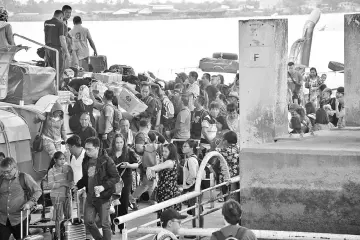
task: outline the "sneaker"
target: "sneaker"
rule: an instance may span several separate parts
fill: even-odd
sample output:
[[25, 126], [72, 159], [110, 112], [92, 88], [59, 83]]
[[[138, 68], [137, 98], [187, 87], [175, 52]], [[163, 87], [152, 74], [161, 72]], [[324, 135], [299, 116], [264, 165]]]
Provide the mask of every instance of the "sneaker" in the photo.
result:
[[138, 206], [136, 202], [135, 202], [131, 203], [132, 208], [131, 206], [130, 208], [134, 211], [137, 211], [138, 210]]

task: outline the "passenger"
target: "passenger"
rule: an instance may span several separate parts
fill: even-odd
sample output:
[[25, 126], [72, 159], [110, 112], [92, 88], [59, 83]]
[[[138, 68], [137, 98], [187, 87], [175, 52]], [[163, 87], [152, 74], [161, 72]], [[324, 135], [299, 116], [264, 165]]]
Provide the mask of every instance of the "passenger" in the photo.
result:
[[223, 227], [218, 231], [214, 232], [209, 240], [224, 240], [228, 238], [234, 238], [238, 240], [255, 240], [257, 239], [253, 232], [246, 228], [241, 226], [241, 218], [242, 212], [241, 207], [239, 203], [233, 200], [229, 200], [223, 204], [222, 211], [223, 216], [227, 226]]
[[338, 119], [335, 113], [336, 113], [335, 105], [336, 99], [335, 97], [331, 97], [332, 93], [332, 90], [329, 88], [325, 88], [322, 92], [322, 102], [320, 103], [320, 107], [324, 108], [328, 114], [329, 121], [335, 126], [337, 126]]
[[219, 116], [221, 116], [225, 119], [226, 114], [227, 116], [226, 107], [227, 103], [226, 100], [225, 95], [223, 95], [219, 90], [216, 95], [216, 98], [215, 102], [217, 102], [219, 104], [220, 108]]
[[189, 74], [189, 85], [186, 91], [187, 95], [188, 93], [189, 101], [189, 109], [192, 113], [194, 110], [194, 102], [196, 98], [200, 95], [200, 88], [197, 82], [198, 80], [198, 73], [194, 71], [191, 71]]
[[64, 219], [70, 219], [72, 215], [72, 211], [70, 201], [72, 201], [71, 190], [74, 185], [74, 173], [71, 166], [66, 163], [64, 154], [60, 150], [54, 154], [50, 164], [47, 175], [48, 183], [49, 188], [51, 189], [50, 193], [51, 201], [54, 207], [52, 220], [55, 221], [55, 227], [57, 239], [61, 240], [60, 226], [60, 222]]
[[94, 107], [98, 109], [100, 112], [100, 116], [98, 120], [98, 127], [97, 132], [98, 130], [99, 137], [102, 141], [102, 146], [104, 149], [109, 148], [112, 144], [113, 138], [115, 133], [114, 130], [114, 121], [115, 107], [113, 104], [114, 92], [110, 90], [106, 90], [104, 94], [103, 103], [103, 104], [98, 102], [95, 99], [92, 93], [90, 93], [90, 96], [94, 103]]
[[336, 116], [338, 119], [337, 127], [340, 128], [344, 128], [345, 126], [345, 114], [344, 97], [344, 87], [340, 87], [337, 89], [335, 106], [336, 112]]
[[64, 34], [66, 41], [67, 47], [69, 51], [69, 55], [70, 53], [69, 58], [67, 58], [68, 56], [64, 56], [67, 57], [63, 60], [65, 61], [65, 65], [64, 68], [66, 69], [70, 68], [71, 64], [72, 57], [74, 53], [73, 48], [74, 48], [72, 40], [72, 38], [69, 33], [70, 29], [68, 26], [68, 20], [71, 18], [72, 10], [71, 6], [67, 5], [65, 5], [62, 7], [62, 11], [64, 15], [63, 19], [64, 29]]
[[[209, 73], [204, 73], [201, 80], [200, 95], [204, 96], [205, 100], [205, 108], [208, 109], [210, 102], [214, 101], [216, 99], [216, 88], [207, 88], [212, 85], [211, 84], [210, 81], [211, 77]], [[214, 94], [212, 90], [215, 90], [215, 92]]]
[[320, 85], [317, 91], [317, 97], [318, 95], [316, 104], [315, 106], [317, 108], [315, 109], [320, 108], [322, 100], [322, 94], [323, 90], [327, 88], [326, 84], [321, 84], [323, 85]]
[[[86, 187], [87, 195], [85, 206], [85, 214], [84, 218], [85, 224], [94, 239], [111, 240], [111, 234], [112, 236], [109, 214], [110, 199], [115, 191], [115, 184], [121, 180], [113, 160], [108, 156], [105, 150], [100, 149], [100, 139], [93, 137], [86, 139], [85, 146], [86, 155], [82, 165], [82, 173], [83, 177], [76, 184], [75, 190]], [[100, 216], [100, 221], [103, 234], [100, 233], [98, 227], [95, 222], [96, 214]]]
[[205, 98], [202, 96], [198, 96], [195, 101], [194, 106], [195, 104], [195, 109], [192, 115], [191, 130], [191, 139], [196, 139], [200, 140], [201, 138], [202, 127], [202, 123], [204, 119], [208, 114], [208, 113], [204, 108], [205, 102]]
[[90, 123], [92, 127], [95, 127], [95, 119], [93, 115], [94, 101], [90, 98], [90, 94], [89, 89], [87, 86], [83, 85], [79, 88], [79, 92], [74, 105], [73, 107], [69, 101], [68, 106], [68, 112], [70, 117], [69, 124], [70, 129], [74, 132], [78, 132], [81, 127], [80, 121], [80, 117], [82, 113], [86, 112], [89, 114], [91, 122]]
[[[170, 144], [164, 146], [163, 151], [163, 157], [164, 161], [161, 163], [146, 169], [146, 176], [143, 177], [150, 179], [154, 177], [157, 172], [159, 177], [157, 188], [157, 202], [160, 203], [170, 199], [172, 199], [181, 195], [177, 182], [178, 176], [178, 167], [179, 163], [177, 149], [174, 144], [170, 143]], [[181, 211], [181, 203], [173, 206], [176, 210]], [[160, 213], [158, 213], [158, 218], [160, 217]]]
[[52, 159], [54, 154], [54, 153], [61, 150], [61, 145], [62, 141], [66, 142], [67, 138], [64, 123], [64, 112], [59, 102], [55, 102], [50, 112], [45, 115], [46, 116], [40, 115], [36, 115], [35, 123], [43, 122], [42, 134], [44, 151], [45, 150]]
[[[169, 97], [172, 103], [173, 103], [174, 109], [174, 118], [172, 119], [176, 120], [176, 118], [178, 114], [181, 110], [182, 109], [181, 96], [183, 85], [179, 83], [176, 83], [174, 89], [174, 93]], [[173, 129], [173, 128], [174, 127], [170, 128]], [[175, 125], [175, 121], [174, 122]]]
[[[111, 217], [111, 229], [114, 236], [115, 234], [115, 226], [113, 222], [114, 218], [128, 214], [129, 200], [132, 184], [132, 170], [138, 168], [138, 162], [136, 157], [134, 151], [127, 146], [126, 142], [126, 138], [120, 134], [116, 134], [111, 148], [107, 149], [108, 154], [113, 160], [117, 168], [119, 174], [123, 182], [123, 187], [120, 196], [120, 205], [116, 206], [115, 213], [110, 215]], [[117, 226], [121, 233], [124, 228], [124, 224]]]
[[[23, 216], [21, 220], [21, 211], [26, 210], [31, 210], [36, 204], [42, 193], [40, 187], [29, 174], [20, 172], [17, 167], [17, 163], [15, 159], [8, 157], [0, 161], [0, 176], [1, 174], [0, 183], [0, 240], [9, 240], [11, 233], [15, 239], [21, 239], [21, 231], [26, 232], [26, 225], [30, 220]], [[25, 193], [24, 189], [28, 189], [29, 191]], [[22, 220], [23, 229], [20, 228]]]
[[[288, 65], [288, 88], [291, 93], [291, 98], [290, 102], [292, 103], [296, 103], [300, 105], [302, 104], [301, 100], [301, 96], [300, 96], [302, 88], [303, 82], [303, 78], [301, 74], [295, 69], [295, 65], [293, 62], [289, 62]], [[290, 100], [290, 95], [289, 98]]]
[[217, 129], [217, 123], [216, 118], [218, 115], [220, 110], [219, 109], [219, 104], [216, 102], [212, 102], [210, 105], [209, 111], [209, 115], [207, 115], [204, 119], [202, 123], [201, 147], [203, 150], [203, 157], [207, 151], [211, 149], [211, 145], [216, 136], [218, 130]]
[[[182, 72], [180, 73], [176, 73], [175, 83], [180, 83], [184, 85], [187, 85], [188, 79], [188, 77], [186, 73]], [[184, 91], [186, 90], [186, 86], [184, 90]]]
[[308, 102], [308, 101], [315, 102], [317, 99], [317, 88], [323, 83], [318, 75], [316, 68], [314, 68], [314, 67], [310, 69], [310, 73], [305, 79], [305, 89], [306, 87], [309, 91], [309, 94], [305, 95], [305, 101]]
[[0, 152], [0, 162], [4, 159], [5, 159], [6, 156], [5, 155], [3, 152]]
[[189, 139], [190, 137], [191, 117], [191, 113], [188, 107], [189, 103], [189, 97], [185, 95], [184, 94], [181, 98], [182, 102], [182, 110], [178, 113], [174, 129], [170, 131], [166, 131], [165, 133], [167, 138], [184, 139]]
[[[157, 117], [157, 113], [162, 109], [158, 107], [156, 101], [153, 97], [150, 96], [150, 85], [147, 83], [142, 83], [141, 88], [141, 95], [142, 99], [141, 99], [148, 107], [145, 111], [145, 112], [139, 114], [138, 117], [145, 116], [149, 116], [151, 117], [151, 121], [152, 129], [153, 129], [159, 124], [160, 118], [158, 121]], [[134, 120], [136, 119], [135, 117]]]
[[329, 121], [328, 115], [326, 110], [323, 108], [319, 108], [316, 112], [316, 117], [315, 122], [314, 131], [323, 130], [328, 130], [334, 127]]
[[[131, 197], [131, 203], [134, 211], [138, 209], [137, 202], [137, 201], [143, 193], [147, 191], [149, 194], [149, 196], [151, 196], [156, 186], [155, 180], [154, 179], [150, 179], [150, 181], [146, 176], [146, 169], [142, 166], [144, 165], [140, 165], [139, 169], [140, 171], [140, 177], [141, 181], [140, 185], [136, 188]], [[135, 139], [135, 152], [141, 156], [143, 156], [144, 152], [145, 145], [149, 143], [150, 143], [150, 138], [149, 140], [148, 134], [151, 129], [151, 124], [149, 119], [145, 118], [144, 118], [140, 120], [139, 127], [139, 132], [136, 134]]]
[[[225, 176], [227, 175], [223, 172], [224, 168], [222, 166], [222, 162], [220, 161], [219, 160], [220, 168], [222, 171], [219, 177], [219, 182], [221, 183], [228, 179], [226, 178], [232, 178], [240, 175], [239, 164], [240, 148], [238, 142], [237, 133], [233, 131], [229, 131], [224, 134], [222, 142], [221, 147], [216, 149], [225, 159], [227, 163], [229, 170], [230, 176]], [[240, 186], [239, 182], [235, 182], [237, 183], [232, 183], [230, 186], [230, 191], [233, 191], [240, 188]], [[236, 201], [240, 203], [240, 193], [235, 193], [233, 195]], [[222, 193], [226, 195], [227, 189], [226, 187], [222, 189]]]
[[309, 119], [311, 123], [312, 126], [314, 127], [315, 124], [316, 114], [315, 104], [312, 102], [307, 102], [309, 103], [305, 104], [306, 115]]
[[226, 121], [227, 129], [236, 133], [239, 140], [240, 138], [240, 116], [238, 113], [238, 107], [237, 103], [229, 103], [226, 108], [227, 108], [227, 112]]
[[176, 235], [178, 234], [178, 231], [181, 227], [181, 220], [185, 219], [187, 217], [186, 215], [182, 215], [174, 209], [173, 208], [169, 208], [161, 213], [160, 222], [161, 220], [161, 225], [163, 229], [155, 236], [153, 240], [176, 240], [178, 239]]
[[235, 95], [235, 92], [238, 98], [239, 96], [238, 97], [239, 91], [239, 73], [237, 73], [235, 77], [234, 81], [230, 86], [230, 93], [234, 93]]
[[95, 129], [91, 125], [90, 118], [90, 114], [87, 112], [85, 112], [81, 114], [80, 121], [81, 128], [76, 133], [80, 138], [81, 139], [82, 147], [84, 147], [86, 139], [90, 137], [95, 137], [98, 135]]
[[[182, 149], [183, 154], [184, 152], [185, 158], [185, 162], [183, 168], [183, 185], [182, 183], [183, 190], [183, 194], [190, 192], [193, 192], [195, 189], [195, 185], [197, 176], [199, 169], [199, 162], [197, 157], [195, 154], [198, 143], [191, 139], [189, 139], [183, 144]], [[196, 202], [196, 198], [195, 198], [188, 200], [188, 207], [190, 207], [195, 206]], [[200, 228], [204, 228], [204, 219], [202, 216], [200, 219]], [[193, 209], [188, 211], [188, 214], [191, 215], [195, 216], [195, 209]], [[196, 220], [195, 218], [192, 222], [192, 225], [195, 229], [196, 225]]]
[[7, 10], [3, 7], [0, 7], [0, 48], [3, 47], [14, 45], [15, 45], [13, 36], [12, 27], [10, 23], [8, 23], [8, 14]]
[[305, 110], [305, 109], [301, 107], [296, 110], [296, 111], [299, 116], [301, 124], [301, 128], [303, 133], [309, 133], [309, 132], [313, 127], [310, 120], [306, 115]]
[[134, 149], [135, 141], [135, 135], [131, 129], [130, 130], [130, 125], [129, 120], [125, 119], [121, 119], [120, 124], [120, 133], [125, 137], [127, 145], [131, 148]]
[[[45, 21], [44, 25], [45, 39], [45, 45], [56, 49], [59, 53], [59, 63], [58, 61], [59, 67], [59, 86], [56, 86], [60, 89], [63, 85], [63, 75], [65, 67], [65, 59], [70, 59], [70, 55], [69, 50], [67, 46], [65, 29], [63, 21], [64, 13], [60, 10], [55, 10], [54, 14], [52, 19]], [[45, 60], [48, 66], [52, 67], [56, 69], [56, 54], [53, 50], [45, 49]]]
[[75, 54], [79, 62], [79, 67], [82, 67], [87, 73], [89, 70], [89, 56], [90, 56], [88, 43], [88, 41], [90, 45], [94, 52], [94, 56], [97, 56], [97, 51], [93, 40], [90, 34], [90, 33], [89, 29], [82, 26], [82, 20], [80, 16], [74, 16], [73, 21], [74, 27], [69, 33], [73, 40], [74, 50], [75, 48]]

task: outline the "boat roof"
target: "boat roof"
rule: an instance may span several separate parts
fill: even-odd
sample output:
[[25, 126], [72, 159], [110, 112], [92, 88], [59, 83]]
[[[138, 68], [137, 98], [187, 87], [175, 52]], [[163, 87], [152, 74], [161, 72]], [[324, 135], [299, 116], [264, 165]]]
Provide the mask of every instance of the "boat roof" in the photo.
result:
[[24, 140], [30, 140], [31, 138], [30, 134], [29, 129], [24, 119], [16, 114], [8, 110], [6, 110], [0, 109], [0, 144], [2, 144], [6, 143], [5, 139], [5, 135], [7, 137], [7, 141], [10, 142], [14, 142]]

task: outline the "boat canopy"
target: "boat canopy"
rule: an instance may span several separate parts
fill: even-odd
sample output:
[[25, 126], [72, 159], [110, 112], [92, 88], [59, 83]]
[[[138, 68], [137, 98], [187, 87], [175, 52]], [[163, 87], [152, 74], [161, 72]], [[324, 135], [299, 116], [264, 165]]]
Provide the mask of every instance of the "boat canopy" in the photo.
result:
[[9, 111], [0, 109], [0, 144], [2, 144], [6, 143], [4, 136], [5, 137], [6, 135], [8, 143], [9, 142], [15, 142], [25, 140], [30, 140], [31, 138], [28, 126], [27, 125], [23, 118], [22, 118], [16, 114]]

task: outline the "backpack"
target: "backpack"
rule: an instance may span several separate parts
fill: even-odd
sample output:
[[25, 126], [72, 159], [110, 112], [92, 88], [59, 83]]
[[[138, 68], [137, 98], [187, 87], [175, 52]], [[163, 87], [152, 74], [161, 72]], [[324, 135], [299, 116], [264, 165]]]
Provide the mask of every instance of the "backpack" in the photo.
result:
[[[30, 200], [31, 196], [31, 190], [25, 183], [25, 173], [21, 172], [19, 172], [19, 181], [22, 188], [24, 192], [25, 199], [26, 201]], [[3, 181], [3, 177], [0, 177], [0, 187]]]
[[164, 96], [162, 103], [162, 114], [165, 118], [170, 119], [172, 119], [174, 116], [174, 106], [173, 104], [167, 96]]
[[110, 106], [114, 109], [113, 122], [113, 130], [115, 131], [120, 129], [120, 122], [122, 118], [122, 115], [120, 110], [115, 106], [108, 104], [104, 104], [103, 109], [102, 107], [101, 112], [102, 114], [106, 106]]
[[230, 235], [226, 237], [225, 236], [222, 232], [221, 230], [217, 231], [212, 234], [217, 240], [242, 240], [245, 234], [248, 229], [244, 227], [240, 227], [237, 232], [235, 236]]

